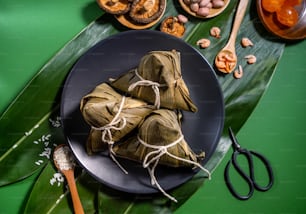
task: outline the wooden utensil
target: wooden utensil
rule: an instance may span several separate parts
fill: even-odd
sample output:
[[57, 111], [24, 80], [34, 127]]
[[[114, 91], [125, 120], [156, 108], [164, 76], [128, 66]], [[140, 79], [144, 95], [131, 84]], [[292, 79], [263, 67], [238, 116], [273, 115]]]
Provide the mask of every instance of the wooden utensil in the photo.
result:
[[235, 47], [236, 39], [239, 28], [241, 24], [246, 11], [247, 5], [248, 7], [249, 0], [240, 0], [235, 16], [235, 17], [231, 33], [229, 39], [227, 43], [224, 47], [217, 55], [215, 59], [215, 64], [218, 70], [224, 73], [231, 73], [235, 68], [237, 64], [237, 57]]
[[78, 193], [75, 182], [74, 175], [74, 163], [71, 157], [72, 157], [71, 152], [68, 147], [67, 145], [61, 144], [55, 148], [53, 156], [54, 162], [56, 167], [63, 173], [66, 178], [70, 191], [72, 199], [75, 214], [84, 214], [84, 212]]

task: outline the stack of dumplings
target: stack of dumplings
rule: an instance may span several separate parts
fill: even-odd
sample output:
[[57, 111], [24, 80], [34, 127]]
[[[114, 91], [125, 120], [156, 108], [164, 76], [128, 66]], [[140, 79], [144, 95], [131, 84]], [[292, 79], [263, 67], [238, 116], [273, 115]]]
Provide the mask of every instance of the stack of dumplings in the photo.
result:
[[91, 129], [86, 144], [86, 150], [89, 155], [102, 151], [109, 150], [109, 154], [121, 169], [127, 173], [115, 158], [118, 157], [131, 160], [142, 163], [142, 166], [148, 170], [153, 185], [157, 187], [163, 194], [175, 202], [177, 200], [165, 192], [159, 184], [154, 174], [156, 166], [159, 164], [174, 167], [198, 167], [210, 174], [206, 169], [201, 166], [200, 162], [205, 156], [204, 151], [199, 154], [195, 154], [185, 140], [181, 128], [181, 111], [197, 112], [197, 108], [192, 101], [187, 87], [182, 77], [180, 62], [180, 53], [175, 50], [171, 51], [151, 51], [141, 58], [138, 67], [134, 68], [120, 76], [107, 82], [98, 85], [93, 91], [82, 98], [80, 105], [80, 109], [84, 119], [91, 127]]

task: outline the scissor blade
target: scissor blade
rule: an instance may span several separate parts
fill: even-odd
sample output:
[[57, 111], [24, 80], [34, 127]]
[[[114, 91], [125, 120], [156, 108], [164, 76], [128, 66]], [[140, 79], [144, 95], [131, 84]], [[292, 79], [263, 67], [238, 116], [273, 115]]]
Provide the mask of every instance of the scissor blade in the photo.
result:
[[230, 136], [230, 137], [232, 140], [232, 145], [234, 149], [235, 150], [239, 150], [241, 148], [240, 144], [239, 144], [237, 139], [231, 128], [231, 127], [228, 128]]

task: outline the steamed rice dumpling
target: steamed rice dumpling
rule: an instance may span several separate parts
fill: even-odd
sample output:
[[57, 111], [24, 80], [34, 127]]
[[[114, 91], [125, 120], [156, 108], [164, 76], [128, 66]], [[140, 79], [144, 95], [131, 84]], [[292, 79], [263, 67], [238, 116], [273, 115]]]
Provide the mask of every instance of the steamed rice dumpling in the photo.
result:
[[193, 152], [184, 139], [184, 137], [181, 131], [179, 116], [176, 111], [165, 109], [160, 109], [153, 112], [145, 118], [143, 122], [139, 126], [138, 131], [138, 135], [130, 138], [125, 142], [114, 145], [113, 150], [115, 155], [135, 161], [141, 162], [143, 167], [147, 169], [151, 180], [151, 184], [156, 187], [167, 197], [172, 201], [177, 202], [177, 199], [167, 193], [158, 182], [155, 173], [156, 167], [160, 164], [175, 167], [189, 167], [191, 168], [198, 167], [207, 173], [210, 179], [210, 172], [200, 165], [200, 160], [204, 158], [204, 152], [202, 152], [198, 155]]
[[89, 153], [103, 150], [107, 144], [112, 144], [117, 141], [137, 127], [141, 120], [153, 110], [152, 106], [141, 100], [123, 96], [117, 92], [110, 86], [106, 83], [102, 83], [95, 88], [92, 92], [82, 98], [80, 108], [84, 119], [92, 128], [86, 144]]
[[114, 145], [113, 149], [116, 155], [125, 158], [140, 162], [147, 166], [156, 164], [155, 161], [158, 160], [158, 164], [161, 164], [173, 167], [194, 167], [200, 160], [204, 158], [204, 151], [198, 155], [193, 152], [185, 140], [181, 130], [178, 114], [174, 111], [165, 109], [154, 110], [150, 115], [149, 114], [139, 126], [138, 131], [138, 136], [134, 136], [130, 138], [125, 142]]
[[89, 155], [91, 155], [94, 153], [105, 151], [108, 149], [108, 145], [107, 142], [103, 142], [102, 139], [102, 132], [93, 128], [91, 128], [89, 135], [86, 142], [86, 150]]
[[182, 77], [180, 63], [180, 53], [174, 50], [172, 51], [152, 51], [142, 57], [138, 66], [138, 67], [131, 70], [112, 81], [110, 83], [113, 87], [122, 91], [130, 94], [135, 97], [154, 104], [157, 109], [161, 107], [172, 109], [179, 109], [194, 112], [198, 109], [192, 101], [187, 87]]

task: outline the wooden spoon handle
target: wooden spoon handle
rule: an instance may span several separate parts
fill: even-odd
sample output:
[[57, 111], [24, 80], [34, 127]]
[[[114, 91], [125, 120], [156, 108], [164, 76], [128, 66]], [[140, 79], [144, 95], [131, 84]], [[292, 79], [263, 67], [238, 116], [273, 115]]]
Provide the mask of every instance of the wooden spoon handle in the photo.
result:
[[240, 0], [239, 3], [238, 7], [236, 11], [235, 17], [232, 29], [228, 44], [228, 46], [230, 46], [235, 47], [236, 37], [241, 24], [245, 14], [247, 6], [248, 6], [249, 0]]
[[74, 177], [74, 171], [72, 170], [67, 170], [63, 172], [65, 175], [67, 180], [71, 195], [74, 209], [75, 214], [84, 214], [84, 212], [79, 196], [76, 186], [75, 180]]

